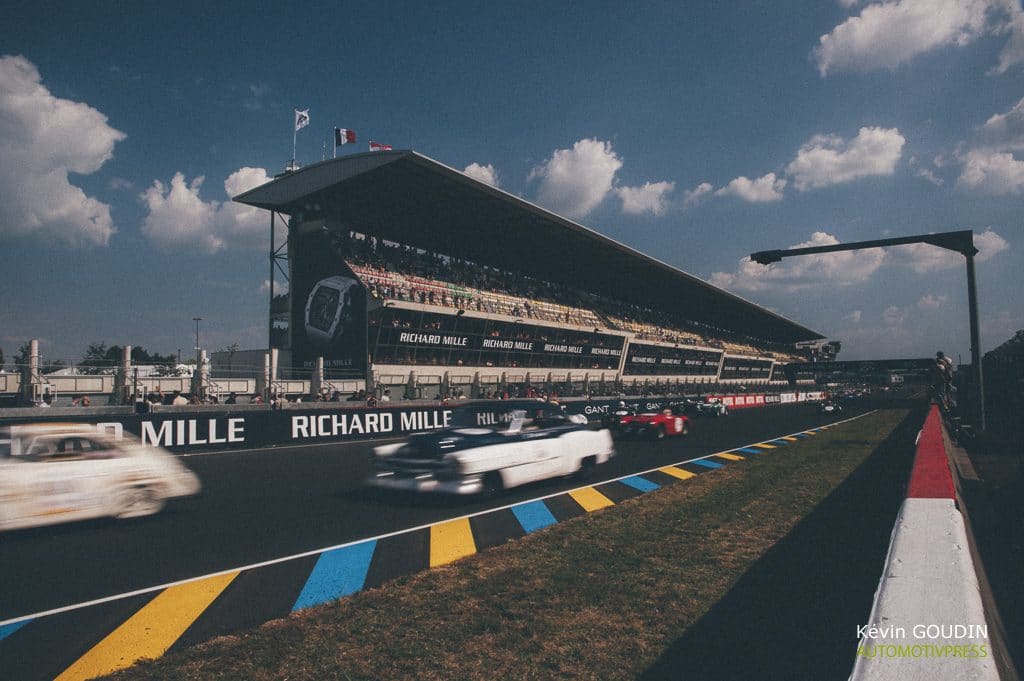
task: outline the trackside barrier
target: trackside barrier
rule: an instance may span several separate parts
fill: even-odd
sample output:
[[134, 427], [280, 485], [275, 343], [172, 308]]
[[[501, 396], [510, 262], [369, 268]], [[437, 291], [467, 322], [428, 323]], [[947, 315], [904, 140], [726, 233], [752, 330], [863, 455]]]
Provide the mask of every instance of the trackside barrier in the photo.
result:
[[943, 440], [939, 410], [933, 404], [918, 439], [916, 454], [906, 497], [897, 519], [883, 571], [868, 623], [856, 629], [859, 642], [850, 681], [962, 680], [999, 681], [974, 565], [969, 549], [963, 516], [956, 506], [954, 487]]
[[[331, 406], [325, 402], [314, 408], [260, 409], [219, 410], [158, 407], [156, 412], [141, 414], [105, 413], [78, 413], [59, 415], [44, 415], [38, 410], [24, 410], [15, 417], [0, 420], [0, 427], [28, 423], [61, 423], [92, 424], [98, 429], [117, 435], [131, 433], [150, 443], [181, 453], [287, 445], [351, 441], [402, 436], [413, 432], [438, 429], [456, 425], [486, 426], [498, 423], [502, 415], [513, 409], [536, 409], [544, 405], [538, 400], [518, 400], [455, 402], [448, 405], [427, 404], [371, 408]], [[569, 401], [564, 402], [565, 413], [585, 415], [588, 421], [596, 422], [613, 413], [620, 401], [640, 411], [656, 411], [682, 403], [679, 398], [652, 397]], [[735, 404], [742, 399], [745, 407], [766, 406], [765, 395], [728, 396], [722, 396]]]

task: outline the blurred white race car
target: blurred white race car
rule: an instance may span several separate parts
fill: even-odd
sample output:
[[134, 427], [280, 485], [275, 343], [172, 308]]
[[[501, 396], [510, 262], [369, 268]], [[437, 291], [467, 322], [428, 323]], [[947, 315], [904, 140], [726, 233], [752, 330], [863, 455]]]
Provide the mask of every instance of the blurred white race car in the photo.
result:
[[174, 456], [162, 448], [146, 445], [126, 433], [118, 439], [88, 424], [43, 424], [10, 427], [0, 432], [0, 530], [18, 529], [100, 517], [130, 518], [155, 514], [164, 507], [168, 499], [198, 494], [201, 488], [200, 480]]
[[594, 467], [607, 461], [615, 453], [609, 430], [593, 430], [563, 414], [540, 408], [528, 416], [525, 410], [513, 410], [499, 423], [490, 427], [452, 427], [444, 430], [413, 434], [407, 441], [375, 447], [375, 473], [366, 481], [369, 486], [385, 489], [461, 495], [494, 494], [522, 484], [554, 477], [577, 474], [584, 478]]

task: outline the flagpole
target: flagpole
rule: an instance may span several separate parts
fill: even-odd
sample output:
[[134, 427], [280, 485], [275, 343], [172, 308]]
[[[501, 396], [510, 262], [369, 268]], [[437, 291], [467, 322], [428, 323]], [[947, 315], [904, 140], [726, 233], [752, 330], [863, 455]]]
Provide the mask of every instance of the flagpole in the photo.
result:
[[334, 142], [334, 147], [333, 158], [335, 158], [336, 160], [337, 154], [338, 142], [337, 135], [338, 137], [337, 129], [336, 127], [334, 133], [335, 137]]
[[297, 124], [293, 124], [293, 153], [291, 166], [292, 166], [291, 170], [295, 171], [296, 159], [296, 145], [298, 125]]

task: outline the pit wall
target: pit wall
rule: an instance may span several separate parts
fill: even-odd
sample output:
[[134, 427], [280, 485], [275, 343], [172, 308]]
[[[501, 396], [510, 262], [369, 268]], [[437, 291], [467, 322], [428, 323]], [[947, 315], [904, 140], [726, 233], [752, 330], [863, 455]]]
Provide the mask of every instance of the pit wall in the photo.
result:
[[918, 438], [915, 459], [905, 500], [899, 512], [869, 621], [856, 632], [859, 639], [851, 681], [936, 681], [969, 679], [995, 681], [999, 678], [963, 517], [957, 505], [938, 409], [933, 404]]
[[[194, 411], [186, 407], [158, 407], [155, 412], [142, 414], [66, 412], [52, 415], [43, 410], [19, 410], [17, 417], [0, 419], [0, 427], [32, 423], [63, 423], [88, 424], [115, 434], [130, 433], [146, 441], [180, 453], [331, 442], [343, 442], [402, 436], [412, 432], [438, 429], [456, 425], [491, 425], [498, 422], [502, 414], [514, 409], [535, 409], [543, 403], [538, 400], [454, 402], [448, 405], [428, 404], [370, 408], [336, 406], [332, 403], [319, 403], [314, 408], [292, 403], [282, 410], [244, 408], [213, 410], [209, 407]], [[679, 398], [653, 397], [564, 401], [562, 405], [568, 415], [584, 415], [589, 422], [599, 422], [614, 411], [621, 401], [640, 411], [657, 411], [682, 403]], [[753, 408], [822, 400], [820, 391], [777, 394], [716, 395], [731, 409]]]

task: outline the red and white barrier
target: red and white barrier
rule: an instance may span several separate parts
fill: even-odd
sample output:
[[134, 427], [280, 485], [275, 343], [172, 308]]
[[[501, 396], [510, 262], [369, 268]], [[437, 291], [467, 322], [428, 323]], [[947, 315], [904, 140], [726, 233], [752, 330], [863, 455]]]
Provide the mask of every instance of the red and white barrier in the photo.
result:
[[956, 505], [954, 486], [943, 441], [940, 416], [936, 406], [932, 406], [918, 439], [917, 449], [906, 498], [899, 513], [869, 620], [854, 633], [859, 639], [851, 680], [935, 681], [973, 679], [999, 681], [973, 561], [968, 546], [964, 520]]

